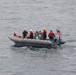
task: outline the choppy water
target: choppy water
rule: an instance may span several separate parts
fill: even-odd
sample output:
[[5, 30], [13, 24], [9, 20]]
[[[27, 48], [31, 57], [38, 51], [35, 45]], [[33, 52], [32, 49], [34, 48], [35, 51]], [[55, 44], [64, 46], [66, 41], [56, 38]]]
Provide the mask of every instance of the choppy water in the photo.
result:
[[[0, 75], [76, 75], [76, 0], [0, 0]], [[39, 49], [34, 49], [32, 50], [26, 47], [18, 48], [13, 46], [14, 43], [9, 40], [8, 37], [9, 36], [13, 34], [13, 32], [15, 32], [21, 35], [21, 34], [25, 27], [29, 32], [29, 29], [32, 29], [33, 31], [37, 30], [41, 30], [45, 27], [49, 33], [50, 28], [51, 29], [55, 32], [56, 29], [60, 29], [63, 33], [63, 39], [66, 41], [65, 45], [62, 46], [62, 48], [54, 49], [47, 49], [43, 48]]]

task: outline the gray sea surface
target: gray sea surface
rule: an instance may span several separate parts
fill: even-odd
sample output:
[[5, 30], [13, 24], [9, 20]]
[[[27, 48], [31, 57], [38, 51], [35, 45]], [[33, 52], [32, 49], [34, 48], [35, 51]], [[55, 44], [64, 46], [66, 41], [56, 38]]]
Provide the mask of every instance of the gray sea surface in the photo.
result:
[[[0, 75], [76, 75], [76, 0], [0, 0]], [[22, 35], [22, 31], [25, 29], [29, 32], [30, 28], [31, 29], [35, 32], [36, 30], [39, 31], [44, 29], [42, 28], [46, 28], [48, 33], [51, 30], [53, 30], [55, 33], [56, 29], [57, 29], [61, 30], [63, 35], [62, 34], [62, 39], [66, 41], [66, 43], [60, 47], [56, 49], [38, 48], [34, 48], [31, 50], [30, 48], [26, 47], [16, 47], [12, 46], [15, 44], [10, 40], [9, 40], [8, 36], [10, 36], [15, 32], [20, 35]]]

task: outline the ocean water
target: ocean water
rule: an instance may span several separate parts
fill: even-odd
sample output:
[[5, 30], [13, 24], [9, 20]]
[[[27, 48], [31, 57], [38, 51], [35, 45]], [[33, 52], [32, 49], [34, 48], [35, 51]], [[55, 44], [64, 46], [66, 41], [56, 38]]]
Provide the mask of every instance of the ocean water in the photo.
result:
[[[0, 0], [0, 75], [76, 75], [76, 0]], [[66, 41], [66, 43], [59, 48], [55, 49], [39, 48], [40, 49], [36, 48], [31, 50], [30, 48], [26, 47], [13, 47], [14, 43], [8, 39], [8, 36], [10, 36], [15, 32], [20, 35], [22, 35], [22, 32], [25, 28], [28, 32], [31, 28], [34, 31], [38, 30], [39, 31], [44, 29], [42, 28], [46, 28], [48, 33], [51, 30], [56, 31], [56, 29], [60, 29], [61, 30], [63, 35], [62, 34], [62, 39]]]

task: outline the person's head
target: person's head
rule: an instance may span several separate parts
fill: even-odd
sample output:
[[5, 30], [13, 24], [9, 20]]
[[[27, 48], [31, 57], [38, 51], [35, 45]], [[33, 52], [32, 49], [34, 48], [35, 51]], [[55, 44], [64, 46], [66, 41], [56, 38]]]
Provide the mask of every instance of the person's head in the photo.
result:
[[41, 33], [41, 31], [38, 32]]
[[16, 36], [16, 33], [14, 31], [14, 36]]
[[38, 33], [38, 31], [35, 32]]
[[42, 29], [46, 31], [46, 28], [44, 28]]
[[52, 32], [52, 30], [49, 31]]
[[30, 28], [30, 32], [32, 32], [32, 30]]

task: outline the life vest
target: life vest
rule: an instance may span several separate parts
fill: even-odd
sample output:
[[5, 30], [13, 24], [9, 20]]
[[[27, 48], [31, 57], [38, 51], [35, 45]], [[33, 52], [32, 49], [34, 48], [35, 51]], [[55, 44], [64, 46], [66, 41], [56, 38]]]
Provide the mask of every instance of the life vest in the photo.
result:
[[30, 34], [30, 38], [33, 38], [33, 32], [31, 30]]
[[55, 35], [53, 34], [55, 33], [51, 32], [48, 34], [53, 37]]

